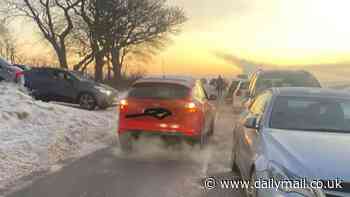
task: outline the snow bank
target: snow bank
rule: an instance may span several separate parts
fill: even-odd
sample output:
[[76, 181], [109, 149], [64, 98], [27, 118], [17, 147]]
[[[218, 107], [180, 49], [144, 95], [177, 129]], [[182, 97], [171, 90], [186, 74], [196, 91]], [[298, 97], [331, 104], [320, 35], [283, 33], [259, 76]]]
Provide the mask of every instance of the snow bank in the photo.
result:
[[117, 120], [117, 114], [115, 108], [108, 111], [96, 111], [92, 112], [50, 103], [46, 103], [33, 100], [24, 90], [12, 84], [0, 83], [0, 190], [5, 189], [10, 184], [22, 177], [29, 175], [32, 173], [48, 169], [56, 163], [63, 160], [94, 151], [113, 141]]

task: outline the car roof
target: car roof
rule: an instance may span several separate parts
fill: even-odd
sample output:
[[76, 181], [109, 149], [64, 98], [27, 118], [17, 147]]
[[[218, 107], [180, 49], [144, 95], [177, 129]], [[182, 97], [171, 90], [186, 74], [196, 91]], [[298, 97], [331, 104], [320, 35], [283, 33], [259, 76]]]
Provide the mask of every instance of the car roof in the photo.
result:
[[9, 63], [5, 60], [1, 58], [0, 59], [0, 65], [5, 66], [10, 66], [10, 63]]
[[176, 84], [185, 86], [189, 88], [193, 87], [197, 80], [195, 78], [188, 76], [182, 76], [170, 75], [166, 75], [164, 76], [150, 76], [142, 78], [136, 81], [133, 85], [139, 84], [142, 83], [165, 83]]
[[280, 87], [278, 88], [273, 88], [269, 89], [272, 90], [273, 94], [277, 95], [278, 96], [286, 96], [305, 97], [312, 97], [331, 98], [346, 98], [350, 99], [350, 92], [343, 90], [337, 90], [325, 88], [319, 88], [299, 87]]
[[257, 72], [259, 76], [260, 75], [274, 75], [279, 74], [283, 75], [288, 74], [298, 74], [302, 73], [311, 75], [311, 73], [305, 70], [284, 70], [278, 69], [276, 70], [261, 70]]

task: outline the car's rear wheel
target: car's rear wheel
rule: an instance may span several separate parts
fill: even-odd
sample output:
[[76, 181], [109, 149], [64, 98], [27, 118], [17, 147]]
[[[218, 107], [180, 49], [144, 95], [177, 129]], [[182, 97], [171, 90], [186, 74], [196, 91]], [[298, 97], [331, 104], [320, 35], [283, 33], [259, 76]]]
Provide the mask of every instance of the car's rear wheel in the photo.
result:
[[127, 133], [120, 134], [119, 137], [119, 144], [120, 148], [122, 151], [123, 152], [127, 153], [132, 151], [133, 146], [132, 145], [132, 137], [130, 133], [126, 132]]
[[98, 107], [102, 110], [105, 110], [110, 107], [107, 105], [102, 105]]
[[80, 95], [78, 101], [79, 99], [79, 105], [84, 109], [90, 110], [94, 110], [96, 107], [97, 103], [95, 98], [92, 94], [88, 93], [84, 93]]

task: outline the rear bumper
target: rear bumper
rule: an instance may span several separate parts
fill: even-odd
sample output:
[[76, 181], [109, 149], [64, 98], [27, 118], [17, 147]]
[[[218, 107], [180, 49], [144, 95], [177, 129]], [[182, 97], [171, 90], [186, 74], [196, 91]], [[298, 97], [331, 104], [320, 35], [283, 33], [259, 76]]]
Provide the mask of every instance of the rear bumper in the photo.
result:
[[188, 137], [195, 138], [199, 136], [200, 134], [197, 130], [191, 129], [167, 129], [149, 129], [145, 128], [141, 129], [131, 128], [119, 128], [118, 131], [119, 134], [122, 134], [127, 132], [129, 133], [133, 133], [136, 135], [147, 135], [154, 136], [152, 135], [163, 136], [175, 136]]

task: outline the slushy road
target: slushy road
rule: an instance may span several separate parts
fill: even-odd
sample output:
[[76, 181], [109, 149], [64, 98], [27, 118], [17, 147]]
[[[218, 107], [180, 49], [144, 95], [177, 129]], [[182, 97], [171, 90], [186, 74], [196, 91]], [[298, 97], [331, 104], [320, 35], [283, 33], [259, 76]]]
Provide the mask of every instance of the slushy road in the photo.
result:
[[94, 153], [71, 164], [54, 173], [48, 175], [36, 181], [31, 185], [8, 196], [9, 197], [200, 197], [204, 196], [237, 197], [243, 196], [242, 191], [231, 189], [224, 190], [220, 189], [205, 190], [202, 183], [204, 178], [210, 176], [231, 178], [237, 175], [231, 174], [229, 166], [232, 142], [232, 128], [235, 121], [235, 116], [231, 111], [230, 107], [226, 106], [220, 106], [214, 135], [205, 150], [201, 150], [187, 146], [167, 148], [161, 147], [157, 141], [147, 142], [141, 142], [137, 144], [135, 153], [127, 156], [123, 155], [117, 147], [111, 147]]

